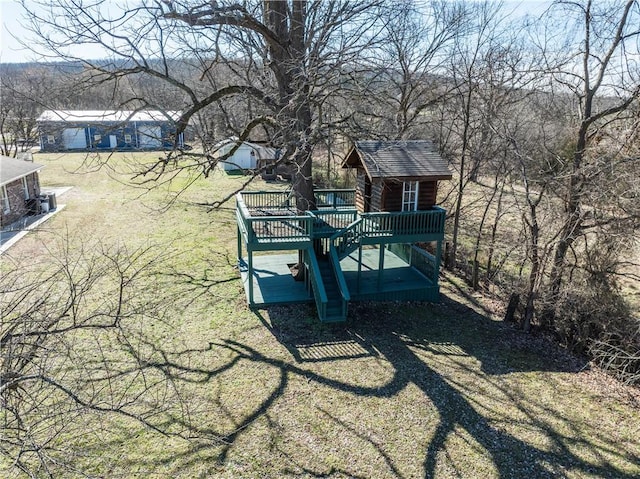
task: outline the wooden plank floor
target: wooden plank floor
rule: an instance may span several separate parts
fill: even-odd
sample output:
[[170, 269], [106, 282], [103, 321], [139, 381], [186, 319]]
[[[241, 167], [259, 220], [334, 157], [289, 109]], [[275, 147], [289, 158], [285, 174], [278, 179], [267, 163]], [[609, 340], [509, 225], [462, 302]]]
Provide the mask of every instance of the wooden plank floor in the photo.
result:
[[[371, 295], [382, 293], [386, 294], [385, 299], [394, 298], [394, 293], [398, 293], [398, 298], [406, 299], [411, 297], [411, 291], [418, 291], [435, 286], [424, 276], [390, 251], [385, 250], [383, 281], [378, 285], [378, 271], [379, 249], [364, 249], [363, 254], [363, 262], [360, 289], [357, 283], [358, 255], [357, 251], [341, 261], [341, 265], [352, 299], [358, 300], [359, 295], [371, 300]], [[297, 253], [285, 253], [254, 256], [254, 274], [253, 278], [254, 302], [256, 306], [276, 304], [289, 304], [314, 302], [313, 296], [308, 293], [303, 282], [294, 281], [288, 266], [297, 262]], [[248, 301], [248, 279], [246, 260], [239, 265], [242, 278]]]
[[[287, 253], [283, 254], [254, 255], [253, 260], [254, 273], [253, 277], [254, 305], [287, 304], [313, 302], [313, 297], [307, 292], [304, 282], [294, 280], [288, 265], [297, 263], [298, 258], [297, 253]], [[245, 259], [239, 266], [243, 283], [248, 301], [248, 267]]]
[[390, 251], [385, 250], [382, 283], [378, 284], [379, 249], [363, 249], [361, 279], [359, 290], [357, 281], [358, 259], [358, 252], [356, 251], [341, 261], [341, 265], [350, 293], [357, 298], [357, 294], [369, 294], [380, 292], [410, 291], [435, 286], [424, 275]]

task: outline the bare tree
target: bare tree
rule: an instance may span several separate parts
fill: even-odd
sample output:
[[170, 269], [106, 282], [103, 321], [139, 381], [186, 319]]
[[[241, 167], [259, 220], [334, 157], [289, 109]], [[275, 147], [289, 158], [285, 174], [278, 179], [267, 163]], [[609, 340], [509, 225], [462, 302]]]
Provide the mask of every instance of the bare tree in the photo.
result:
[[47, 69], [34, 66], [22, 67], [14, 65], [3, 65], [0, 71], [0, 154], [7, 156], [15, 156], [20, 152], [25, 151], [36, 143], [38, 137], [36, 121], [46, 95], [55, 96], [55, 80], [48, 78], [42, 79], [41, 74]]
[[447, 264], [451, 266], [455, 264], [459, 240], [461, 217], [465, 201], [465, 189], [469, 181], [477, 180], [481, 164], [500, 154], [501, 146], [495, 140], [499, 137], [494, 130], [503, 116], [508, 115], [508, 106], [513, 102], [519, 101], [523, 96], [519, 91], [531, 81], [531, 76], [526, 74], [522, 58], [522, 51], [516, 35], [509, 34], [507, 19], [503, 16], [499, 3], [481, 2], [469, 7], [467, 24], [468, 34], [456, 37], [449, 61], [447, 81], [451, 83], [452, 96], [442, 105], [440, 144], [444, 153], [454, 160], [456, 187], [453, 209], [452, 239]]
[[1, 324], [0, 329], [0, 428], [1, 432], [0, 457], [29, 477], [59, 477], [64, 469], [74, 471], [77, 452], [73, 442], [100, 432], [88, 422], [91, 414], [117, 415], [164, 434], [159, 417], [175, 395], [163, 375], [142, 370], [143, 361], [149, 361], [150, 353], [140, 335], [141, 325], [152, 323], [159, 329], [165, 320], [164, 309], [172, 300], [164, 297], [160, 272], [170, 250], [153, 246], [144, 249], [108, 248], [98, 243], [82, 243], [64, 238], [57, 242], [50, 241], [49, 254], [35, 259], [3, 258], [0, 303]]
[[[557, 87], [574, 98], [578, 107], [574, 125], [574, 151], [568, 167], [564, 203], [564, 219], [555, 249], [550, 281], [550, 295], [555, 298], [560, 292], [566, 279], [567, 257], [576, 240], [589, 231], [589, 210], [599, 205], [585, 203], [586, 195], [592, 188], [596, 188], [601, 175], [593, 174], [601, 158], [596, 145], [605, 130], [611, 130], [640, 96], [640, 72], [633, 60], [633, 55], [637, 53], [637, 39], [640, 35], [640, 3], [635, 0], [596, 3], [590, 0], [576, 2], [556, 1], [552, 8], [555, 14], [546, 18], [562, 18], [562, 25], [557, 25], [551, 30], [555, 36], [543, 43], [549, 76]], [[571, 52], [570, 56], [551, 56], [558, 51]], [[551, 42], [559, 46], [551, 50]], [[573, 23], [567, 25], [566, 19], [571, 19]]]
[[[52, 56], [80, 60], [92, 73], [91, 82], [122, 81], [126, 78], [150, 77], [170, 85], [181, 101], [182, 117], [177, 121], [178, 132], [183, 131], [189, 122], [208, 109], [220, 106], [223, 112], [229, 112], [234, 102], [250, 113], [236, 127], [241, 141], [260, 130], [267, 130], [270, 142], [282, 149], [282, 161], [291, 161], [297, 166], [292, 185], [298, 209], [302, 211], [314, 207], [311, 158], [314, 145], [322, 138], [324, 125], [319, 123], [317, 111], [339, 84], [343, 68], [353, 62], [364, 48], [372, 46], [389, 15], [381, 15], [381, 10], [393, 8], [378, 0], [362, 2], [253, 1], [242, 3], [228, 1], [214, 2], [159, 1], [116, 9], [105, 1], [69, 1], [58, 2], [43, 1], [39, 8], [32, 8], [31, 2], [23, 2], [30, 15], [32, 30], [40, 40], [40, 48]], [[107, 51], [112, 60], [95, 62], [75, 57], [70, 49], [85, 44], [97, 44]], [[144, 171], [145, 177], [169, 175], [180, 167], [175, 152]], [[161, 107], [156, 95], [137, 89], [124, 104], [137, 108]], [[215, 164], [210, 156], [203, 155], [189, 166], [201, 168], [206, 175]], [[176, 59], [188, 59], [190, 72], [176, 70]], [[222, 65], [225, 69], [226, 77], [215, 74]]]
[[380, 55], [372, 59], [375, 65], [377, 88], [379, 93], [371, 99], [379, 103], [377, 115], [385, 119], [384, 130], [377, 133], [393, 139], [404, 139], [425, 134], [426, 126], [431, 120], [429, 114], [434, 105], [445, 100], [451, 92], [451, 85], [446, 80], [446, 70], [447, 60], [451, 54], [454, 43], [469, 34], [469, 21], [472, 9], [463, 4], [433, 1], [426, 4], [401, 3], [396, 13], [386, 26], [384, 33], [386, 40], [379, 49]]

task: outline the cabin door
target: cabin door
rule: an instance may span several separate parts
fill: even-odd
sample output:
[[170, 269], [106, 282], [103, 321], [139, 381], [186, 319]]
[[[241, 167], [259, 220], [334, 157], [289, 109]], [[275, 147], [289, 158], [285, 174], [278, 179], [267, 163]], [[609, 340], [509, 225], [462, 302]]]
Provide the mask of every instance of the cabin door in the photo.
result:
[[110, 148], [114, 149], [117, 148], [117, 139], [116, 135], [109, 135], [110, 147]]
[[371, 210], [372, 190], [372, 186], [371, 181], [367, 175], [365, 175], [364, 190], [364, 212], [370, 212]]

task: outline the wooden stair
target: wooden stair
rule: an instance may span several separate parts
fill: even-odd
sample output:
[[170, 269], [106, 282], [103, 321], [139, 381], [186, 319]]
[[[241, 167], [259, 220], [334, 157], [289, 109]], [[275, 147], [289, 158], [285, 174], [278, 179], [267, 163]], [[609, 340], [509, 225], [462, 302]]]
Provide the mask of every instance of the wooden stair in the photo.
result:
[[335, 276], [331, 262], [326, 257], [318, 257], [318, 263], [322, 280], [328, 300], [326, 311], [326, 317], [322, 320], [325, 322], [342, 322], [346, 321], [346, 313], [345, 302], [340, 291], [340, 288]]

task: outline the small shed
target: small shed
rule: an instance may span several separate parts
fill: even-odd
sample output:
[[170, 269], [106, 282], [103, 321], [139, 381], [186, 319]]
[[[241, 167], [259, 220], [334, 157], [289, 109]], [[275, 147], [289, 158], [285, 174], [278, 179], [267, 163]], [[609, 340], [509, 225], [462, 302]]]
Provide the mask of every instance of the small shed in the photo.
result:
[[343, 168], [356, 168], [356, 208], [361, 213], [386, 211], [390, 212], [430, 210], [436, 203], [438, 180], [449, 180], [453, 176], [446, 163], [440, 156], [434, 144], [426, 140], [416, 140], [414, 141], [358, 141], [350, 150], [343, 163]]
[[289, 180], [292, 178], [295, 167], [290, 161], [283, 161], [281, 149], [258, 144], [257, 155], [257, 167], [260, 172], [263, 179], [268, 180], [282, 179]]
[[176, 122], [180, 116], [180, 112], [148, 110], [142, 111], [121, 111], [103, 110], [99, 111], [59, 110], [46, 110], [37, 118], [41, 151], [94, 150], [131, 150], [135, 149], [158, 150], [184, 146], [183, 132], [176, 136]]
[[[261, 169], [268, 175], [272, 173], [271, 166], [277, 161], [278, 153], [276, 149], [262, 144], [246, 141], [241, 141], [236, 137], [232, 137], [215, 144], [213, 156], [218, 159], [221, 167], [224, 171], [251, 170]], [[236, 145], [237, 149], [229, 156], [228, 156]]]
[[1, 205], [0, 212], [0, 223], [2, 227], [6, 226], [29, 214], [38, 213], [39, 209], [38, 198], [40, 194], [39, 172], [44, 166], [40, 164], [0, 155], [0, 186], [1, 192], [0, 201]]

